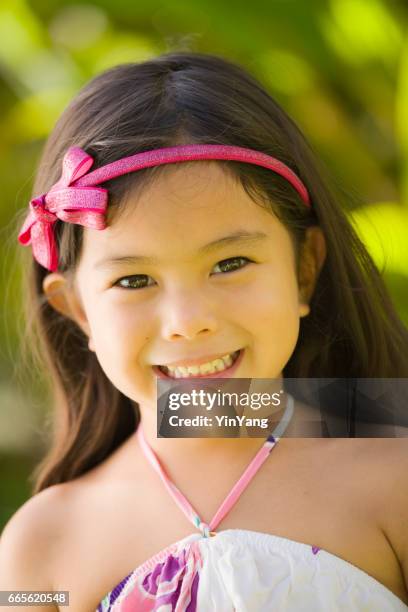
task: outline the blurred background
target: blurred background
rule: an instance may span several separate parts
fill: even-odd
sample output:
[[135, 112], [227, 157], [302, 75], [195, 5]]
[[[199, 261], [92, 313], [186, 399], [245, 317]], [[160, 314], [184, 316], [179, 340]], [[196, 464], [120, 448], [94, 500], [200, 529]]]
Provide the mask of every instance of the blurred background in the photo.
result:
[[20, 290], [21, 270], [17, 257], [17, 236], [16, 213], [27, 206], [40, 151], [58, 116], [80, 87], [97, 73], [119, 63], [141, 61], [166, 51], [187, 50], [214, 53], [238, 62], [254, 74], [293, 117], [325, 163], [336, 184], [349, 194], [348, 213], [382, 272], [400, 316], [408, 323], [408, 2], [393, 0], [254, 0], [250, 2], [221, 0], [103, 0], [85, 3], [56, 0], [0, 0], [0, 180], [2, 186], [0, 204], [0, 264], [2, 307], [0, 322], [0, 529], [30, 494], [29, 475], [46, 447], [44, 423], [51, 410], [44, 383], [35, 372], [27, 384], [21, 363], [22, 299]]

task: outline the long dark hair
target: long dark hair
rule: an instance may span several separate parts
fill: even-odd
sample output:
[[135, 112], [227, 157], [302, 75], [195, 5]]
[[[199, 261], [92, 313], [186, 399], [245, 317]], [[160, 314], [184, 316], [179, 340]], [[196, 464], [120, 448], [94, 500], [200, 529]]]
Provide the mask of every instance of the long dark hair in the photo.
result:
[[[388, 296], [379, 272], [348, 221], [337, 197], [328, 188], [323, 171], [298, 128], [256, 79], [239, 66], [217, 56], [186, 52], [163, 54], [146, 62], [120, 65], [97, 76], [83, 88], [62, 114], [46, 144], [33, 190], [33, 195], [43, 194], [59, 179], [62, 158], [69, 146], [80, 146], [95, 158], [94, 168], [141, 151], [178, 144], [207, 143], [237, 145], [262, 151], [281, 160], [294, 170], [307, 186], [313, 203], [313, 212], [308, 212], [291, 186], [273, 172], [244, 163], [221, 162], [226, 171], [236, 177], [253, 200], [272, 209], [290, 232], [298, 256], [307, 226], [320, 225], [326, 239], [327, 254], [311, 303], [311, 313], [302, 320], [297, 346], [284, 370], [284, 377], [403, 377], [408, 375], [407, 359], [408, 335]], [[136, 429], [139, 420], [138, 407], [114, 387], [102, 370], [93, 352], [89, 351], [86, 338], [77, 325], [54, 310], [45, 299], [42, 283], [47, 271], [32, 259], [27, 272], [28, 296], [23, 297], [30, 313], [29, 328], [35, 335], [47, 372], [51, 373], [55, 406], [52, 447], [36, 470], [34, 493], [54, 484], [73, 479], [100, 463]], [[54, 225], [60, 256], [60, 271], [69, 272], [75, 269], [82, 243], [82, 226], [58, 222]], [[120, 211], [125, 194], [156, 178], [162, 169], [156, 166], [104, 183], [109, 191], [110, 211]]]

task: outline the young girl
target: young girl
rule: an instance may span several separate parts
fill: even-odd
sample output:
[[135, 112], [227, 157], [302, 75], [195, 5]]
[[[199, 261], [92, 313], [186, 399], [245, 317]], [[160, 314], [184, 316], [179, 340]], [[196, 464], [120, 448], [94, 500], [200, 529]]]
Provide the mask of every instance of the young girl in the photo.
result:
[[87, 84], [61, 116], [46, 145], [30, 205], [19, 234], [21, 244], [31, 244], [28, 310], [37, 319], [38, 338], [55, 391], [55, 419], [52, 448], [37, 472], [34, 494], [5, 527], [0, 544], [0, 590], [69, 591], [69, 607], [57, 595], [36, 607], [41, 610], [202, 611], [392, 611], [408, 609], [408, 524], [407, 449], [405, 439], [296, 438], [296, 416], [309, 408], [289, 395], [275, 426], [260, 438], [164, 438], [156, 436], [156, 386], [158, 378], [225, 377], [285, 380], [300, 377], [406, 377], [408, 339], [388, 297], [379, 273], [322, 179], [319, 167], [299, 130], [261, 85], [241, 68], [216, 56], [175, 52], [142, 63], [121, 65], [100, 75]]

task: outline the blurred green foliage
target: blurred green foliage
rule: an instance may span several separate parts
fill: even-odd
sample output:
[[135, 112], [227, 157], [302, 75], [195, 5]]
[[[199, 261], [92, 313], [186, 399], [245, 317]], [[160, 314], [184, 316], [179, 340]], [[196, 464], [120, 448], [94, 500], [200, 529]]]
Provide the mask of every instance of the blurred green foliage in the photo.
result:
[[[164, 0], [153, 2], [145, 0], [102, 0], [83, 3], [55, 0], [1, 0], [0, 5], [0, 176], [2, 187], [0, 206], [1, 237], [0, 246], [2, 288], [7, 288], [5, 306], [0, 322], [0, 386], [10, 384], [18, 348], [18, 331], [22, 325], [20, 289], [21, 273], [17, 260], [15, 212], [25, 209], [30, 197], [32, 181], [43, 143], [63, 108], [83, 84], [99, 71], [122, 62], [139, 61], [169, 50], [191, 50], [218, 54], [239, 62], [260, 79], [300, 126], [338, 184], [349, 194], [349, 214], [383, 274], [401, 317], [408, 323], [408, 40], [407, 33], [408, 3], [394, 0], [254, 0], [249, 4], [241, 0]], [[8, 404], [0, 409], [13, 410]]]
[[27, 480], [27, 475], [31, 470], [34, 463], [38, 458], [28, 454], [22, 454], [12, 453], [8, 454], [0, 453], [0, 498], [2, 501], [0, 505], [0, 529], [5, 524], [15, 511], [18, 508], [27, 500], [31, 493], [29, 484]]

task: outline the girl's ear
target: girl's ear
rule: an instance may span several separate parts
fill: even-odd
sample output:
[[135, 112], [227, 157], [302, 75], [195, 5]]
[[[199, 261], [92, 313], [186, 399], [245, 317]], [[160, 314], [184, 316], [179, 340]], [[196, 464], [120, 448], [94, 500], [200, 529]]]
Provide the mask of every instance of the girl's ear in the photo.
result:
[[299, 257], [299, 313], [302, 318], [310, 313], [310, 308], [309, 304], [314, 292], [317, 281], [326, 256], [326, 242], [323, 232], [319, 226], [307, 227], [305, 239], [302, 245]]
[[82, 330], [90, 338], [90, 330], [86, 315], [77, 291], [72, 282], [67, 277], [60, 273], [50, 273], [43, 279], [43, 291], [50, 305], [56, 310], [65, 316], [73, 320]]

